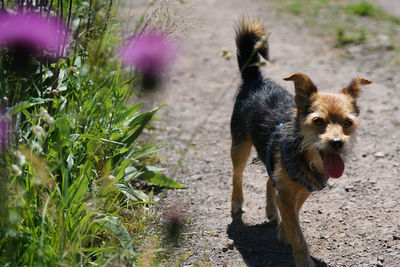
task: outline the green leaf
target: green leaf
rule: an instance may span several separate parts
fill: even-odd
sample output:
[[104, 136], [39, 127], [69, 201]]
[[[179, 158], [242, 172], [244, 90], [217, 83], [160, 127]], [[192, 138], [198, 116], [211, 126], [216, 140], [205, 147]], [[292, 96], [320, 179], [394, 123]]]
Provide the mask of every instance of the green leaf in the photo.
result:
[[135, 253], [132, 247], [133, 243], [133, 241], [129, 233], [123, 224], [117, 219], [119, 218], [114, 216], [112, 217], [107, 216], [107, 217], [102, 218], [95, 220], [95, 223], [105, 224], [103, 225], [113, 233], [119, 240], [122, 246], [129, 254], [128, 259], [133, 262], [131, 266], [135, 266], [134, 259], [135, 257]]
[[125, 174], [123, 180], [125, 184], [127, 184], [132, 180], [142, 174], [142, 172], [140, 172], [133, 166], [127, 166], [129, 167], [125, 168]]
[[149, 156], [162, 150], [166, 148], [164, 147], [159, 148], [155, 147], [150, 147], [149, 149], [145, 149], [145, 150], [134, 154], [133, 157], [138, 160], [138, 159], [142, 159], [141, 158]]
[[169, 188], [182, 189], [186, 188], [186, 187], [179, 184], [178, 182], [171, 178], [163, 174], [151, 171], [144, 171], [142, 175], [139, 176], [140, 179], [143, 179], [163, 187]]
[[161, 172], [165, 170], [166, 169], [154, 166], [146, 166], [146, 168], [148, 171], [157, 172]]
[[[128, 118], [132, 117], [133, 114], [138, 111], [138, 110], [142, 104], [143, 103], [140, 103], [135, 105], [131, 107], [130, 107], [125, 111], [123, 113], [116, 117], [114, 121], [115, 125], [120, 126], [124, 125], [127, 121], [130, 122]], [[118, 125], [121, 123], [123, 125]]]
[[75, 67], [80, 68], [82, 64], [81, 56], [77, 56], [74, 61], [74, 63]]
[[13, 115], [14, 115], [21, 111], [36, 105], [40, 105], [45, 103], [53, 101], [53, 99], [48, 98], [42, 99], [44, 98], [31, 98], [27, 101], [23, 101], [18, 104], [11, 109], [10, 114]]
[[115, 176], [117, 181], [120, 181], [125, 174], [125, 169], [132, 164], [130, 160], [123, 160], [116, 169], [114, 173], [116, 173], [116, 175]]
[[83, 175], [77, 179], [73, 181], [72, 185], [68, 188], [68, 204], [77, 203], [79, 203], [83, 201], [87, 192], [89, 181], [86, 175]]
[[152, 118], [152, 117], [159, 109], [163, 107], [164, 106], [160, 106], [150, 111], [152, 112], [143, 113], [133, 119], [130, 125], [130, 131], [128, 131], [128, 134], [123, 137], [119, 140], [117, 141], [127, 144], [128, 146], [133, 143], [136, 139], [142, 132], [144, 128], [149, 122]]
[[56, 128], [59, 130], [60, 134], [63, 138], [70, 135], [70, 124], [69, 120], [66, 116], [62, 116], [55, 120], [55, 122]]
[[148, 196], [143, 192], [132, 188], [131, 186], [122, 184], [118, 183], [120, 184], [115, 184], [114, 186], [120, 189], [121, 192], [129, 199], [134, 202], [143, 201], [143, 202], [147, 202], [150, 200]]
[[72, 152], [71, 150], [67, 158], [67, 165], [68, 171], [72, 172], [71, 171], [72, 169], [74, 164], [74, 160], [73, 157]]

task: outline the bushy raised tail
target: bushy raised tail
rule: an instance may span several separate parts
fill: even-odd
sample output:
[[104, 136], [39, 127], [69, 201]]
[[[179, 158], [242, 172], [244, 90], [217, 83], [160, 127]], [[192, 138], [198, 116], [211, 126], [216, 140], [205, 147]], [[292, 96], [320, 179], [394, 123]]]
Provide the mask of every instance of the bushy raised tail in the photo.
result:
[[268, 36], [265, 30], [263, 23], [258, 19], [246, 18], [242, 18], [236, 28], [236, 36], [237, 58], [240, 72], [243, 80], [245, 81], [257, 79], [263, 78], [262, 77], [259, 67], [260, 59], [259, 55], [261, 55], [264, 59], [269, 60], [268, 49], [268, 44], [267, 40]]

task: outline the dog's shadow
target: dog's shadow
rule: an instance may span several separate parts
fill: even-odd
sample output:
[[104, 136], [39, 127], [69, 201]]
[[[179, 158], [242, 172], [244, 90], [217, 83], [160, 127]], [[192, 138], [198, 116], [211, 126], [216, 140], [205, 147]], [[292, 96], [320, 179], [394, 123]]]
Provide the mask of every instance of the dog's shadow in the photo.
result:
[[[270, 223], [266, 223], [254, 225], [247, 225], [243, 222], [241, 213], [237, 215], [232, 215], [232, 222], [228, 226], [227, 231], [228, 237], [234, 241], [234, 246], [241, 254], [247, 266], [254, 267], [265, 267], [269, 266], [290, 267], [296, 266], [295, 265], [292, 254], [291, 246], [286, 246], [278, 241], [276, 227]], [[327, 264], [320, 260], [313, 257], [312, 258], [317, 266], [328, 266]]]

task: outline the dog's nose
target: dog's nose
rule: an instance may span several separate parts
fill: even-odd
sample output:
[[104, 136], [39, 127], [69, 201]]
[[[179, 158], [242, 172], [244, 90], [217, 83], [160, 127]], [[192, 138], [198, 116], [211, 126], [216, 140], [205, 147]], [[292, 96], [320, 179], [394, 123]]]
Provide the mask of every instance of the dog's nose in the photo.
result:
[[339, 138], [335, 138], [331, 140], [330, 139], [329, 144], [333, 149], [338, 150], [343, 147], [344, 142], [340, 139]]

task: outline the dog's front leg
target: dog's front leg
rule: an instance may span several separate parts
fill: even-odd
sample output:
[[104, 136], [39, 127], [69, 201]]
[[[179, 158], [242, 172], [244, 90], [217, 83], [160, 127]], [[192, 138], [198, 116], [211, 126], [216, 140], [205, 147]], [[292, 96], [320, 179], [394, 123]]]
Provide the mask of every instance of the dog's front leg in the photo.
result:
[[272, 225], [279, 225], [280, 221], [279, 215], [276, 204], [276, 200], [277, 194], [276, 196], [276, 191], [270, 179], [271, 178], [267, 178], [267, 188], [266, 193], [267, 191], [266, 200], [266, 211], [267, 217]]
[[[283, 193], [285, 194], [279, 194], [278, 197], [277, 202], [281, 216], [283, 229], [286, 234], [286, 236], [292, 246], [294, 259], [297, 267], [311, 267], [315, 266], [309, 254], [308, 247], [300, 227], [299, 220], [298, 211], [300, 202], [304, 202], [300, 194], [289, 195], [291, 194]], [[283, 235], [282, 231], [279, 235]]]

